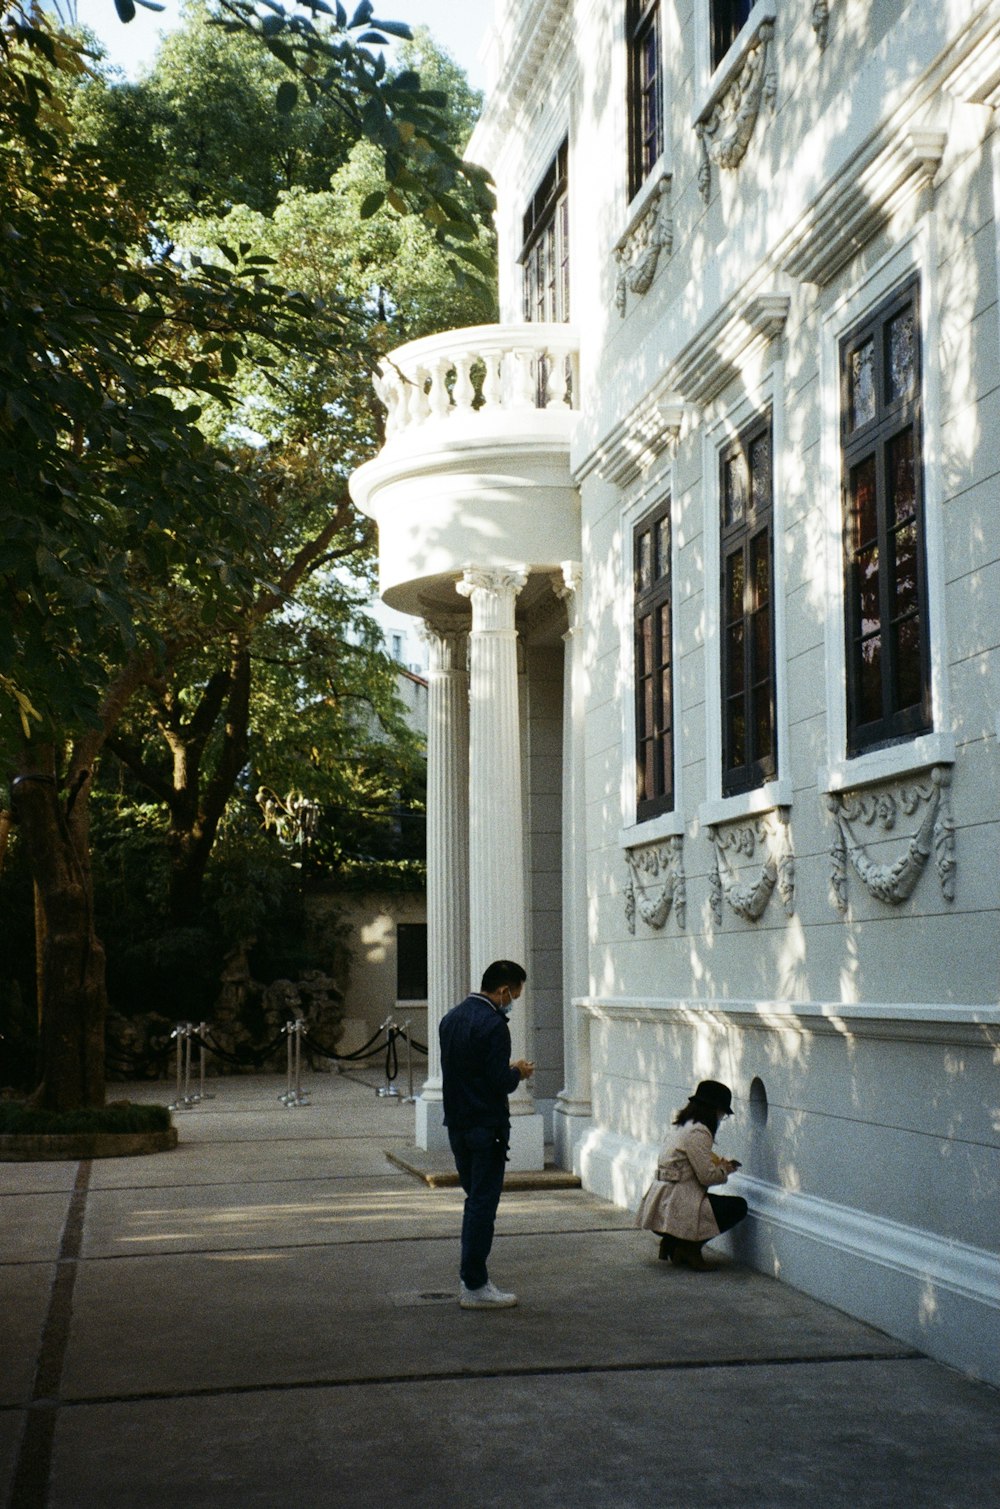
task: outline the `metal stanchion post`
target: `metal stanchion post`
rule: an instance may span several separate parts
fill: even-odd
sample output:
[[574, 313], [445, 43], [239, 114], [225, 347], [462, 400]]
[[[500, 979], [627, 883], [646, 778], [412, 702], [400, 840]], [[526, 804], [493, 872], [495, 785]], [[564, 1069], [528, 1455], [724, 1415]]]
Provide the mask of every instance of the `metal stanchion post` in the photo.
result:
[[206, 1059], [206, 1052], [204, 1037], [208, 1030], [208, 1023], [200, 1022], [196, 1030], [199, 1038], [200, 1060], [200, 1083], [199, 1100], [215, 1098], [213, 1094], [206, 1094], [205, 1087]]
[[286, 1023], [283, 1030], [287, 1038], [287, 1061], [286, 1092], [278, 1098], [289, 1108], [308, 1105], [308, 1098], [301, 1090], [301, 1036], [306, 1030], [305, 1020], [293, 1020]]
[[190, 1094], [191, 1060], [191, 1037], [194, 1029], [190, 1023], [179, 1023], [170, 1036], [177, 1039], [177, 1083], [175, 1101], [167, 1108], [173, 1110], [192, 1106], [200, 1097]]
[[411, 1019], [406, 1019], [403, 1030], [405, 1035], [407, 1054], [407, 1072], [408, 1092], [402, 1103], [415, 1104], [416, 1100], [413, 1083], [412, 1049], [410, 1039]]
[[303, 1092], [301, 1086], [301, 1050], [302, 1038], [307, 1029], [304, 1019], [299, 1019], [295, 1025], [295, 1097], [293, 1104], [297, 1106], [308, 1105], [308, 1098]]
[[199, 1097], [191, 1093], [192, 1038], [194, 1029], [192, 1024], [188, 1023], [185, 1026], [185, 1091], [184, 1100], [186, 1105], [190, 1107], [198, 1102]]
[[[376, 1093], [380, 1098], [385, 1097], [393, 1098], [398, 1097], [398, 1091], [388, 1078], [388, 1063], [387, 1061], [386, 1073], [386, 1086], [378, 1087]], [[393, 1040], [393, 1035], [396, 1029], [391, 1013], [383, 1023], [381, 1029], [386, 1031], [388, 1035], [387, 1042], [387, 1059], [388, 1061], [388, 1052]]]
[[287, 1060], [286, 1067], [286, 1092], [278, 1097], [286, 1106], [290, 1105], [292, 1097], [292, 1057], [293, 1053], [292, 1040], [292, 1032], [295, 1022], [287, 1021], [282, 1030], [286, 1037]]
[[176, 1039], [177, 1046], [176, 1063], [176, 1083], [175, 1100], [167, 1108], [171, 1110], [179, 1109], [181, 1105], [182, 1072], [183, 1050], [182, 1044], [183, 1024], [179, 1024], [171, 1033], [172, 1038]]

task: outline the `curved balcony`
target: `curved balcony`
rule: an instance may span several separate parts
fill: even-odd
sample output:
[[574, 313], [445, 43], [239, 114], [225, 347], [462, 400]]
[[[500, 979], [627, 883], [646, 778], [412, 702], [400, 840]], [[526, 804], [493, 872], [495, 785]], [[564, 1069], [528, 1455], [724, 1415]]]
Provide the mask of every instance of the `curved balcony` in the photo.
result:
[[568, 468], [578, 390], [576, 330], [566, 324], [483, 325], [433, 336], [401, 346], [384, 360], [375, 380], [376, 391], [387, 411], [386, 442], [380, 454], [352, 475], [351, 492], [356, 504], [379, 523], [380, 593], [393, 606], [418, 615], [462, 606], [453, 586], [466, 567], [525, 569], [532, 573], [555, 570], [580, 556], [578, 495]]

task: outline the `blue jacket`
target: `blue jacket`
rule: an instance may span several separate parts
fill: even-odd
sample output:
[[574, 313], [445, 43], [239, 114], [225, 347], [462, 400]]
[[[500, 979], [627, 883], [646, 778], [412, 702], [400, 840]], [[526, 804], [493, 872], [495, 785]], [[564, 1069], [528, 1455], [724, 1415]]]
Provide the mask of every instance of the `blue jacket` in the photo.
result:
[[481, 994], [472, 993], [444, 1016], [439, 1027], [445, 1125], [458, 1131], [473, 1127], [501, 1127], [509, 1122], [508, 1096], [520, 1083], [520, 1072], [510, 1066], [511, 1038], [505, 1015]]

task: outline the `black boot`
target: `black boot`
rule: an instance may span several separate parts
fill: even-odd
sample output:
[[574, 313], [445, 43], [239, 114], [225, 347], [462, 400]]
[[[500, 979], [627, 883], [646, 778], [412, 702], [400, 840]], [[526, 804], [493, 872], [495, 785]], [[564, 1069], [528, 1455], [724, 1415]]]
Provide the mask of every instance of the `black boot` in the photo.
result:
[[673, 1257], [676, 1238], [666, 1234], [661, 1237], [658, 1256], [660, 1260], [668, 1261]]

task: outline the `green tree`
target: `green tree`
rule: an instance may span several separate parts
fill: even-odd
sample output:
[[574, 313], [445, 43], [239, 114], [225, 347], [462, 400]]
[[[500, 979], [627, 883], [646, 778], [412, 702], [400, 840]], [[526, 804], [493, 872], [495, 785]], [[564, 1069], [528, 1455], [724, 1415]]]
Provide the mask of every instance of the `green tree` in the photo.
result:
[[[42, 954], [43, 1070], [37, 1102], [58, 1109], [103, 1103], [104, 956], [94, 925], [88, 801], [100, 752], [134, 694], [194, 636], [236, 646], [262, 593], [282, 600], [281, 582], [268, 586], [269, 501], [242, 449], [221, 444], [202, 412], [207, 401], [227, 405], [246, 362], [277, 392], [292, 361], [322, 362], [355, 349], [343, 308], [317, 308], [273, 282], [251, 245], [228, 246], [219, 260], [175, 257], [101, 158], [73, 137], [60, 81], [80, 75], [79, 50], [12, 0], [0, 0], [0, 230], [7, 253], [0, 271], [0, 498], [0, 581], [8, 611], [0, 621], [0, 750], [11, 776], [12, 803], [35, 888]], [[460, 179], [476, 198], [483, 185], [465, 175], [446, 141], [435, 142], [439, 108], [412, 80], [394, 81], [353, 43], [342, 8], [327, 29], [235, 2], [221, 6], [234, 32], [254, 31], [300, 81], [278, 85], [277, 104], [287, 114], [304, 100], [341, 99], [344, 114], [379, 145], [394, 200], [429, 215], [442, 245], [453, 222], [464, 233], [464, 207], [452, 195]], [[366, 27], [372, 7], [361, 4], [350, 25]], [[229, 676], [237, 686], [238, 647]], [[322, 531], [308, 547], [323, 550]]]

